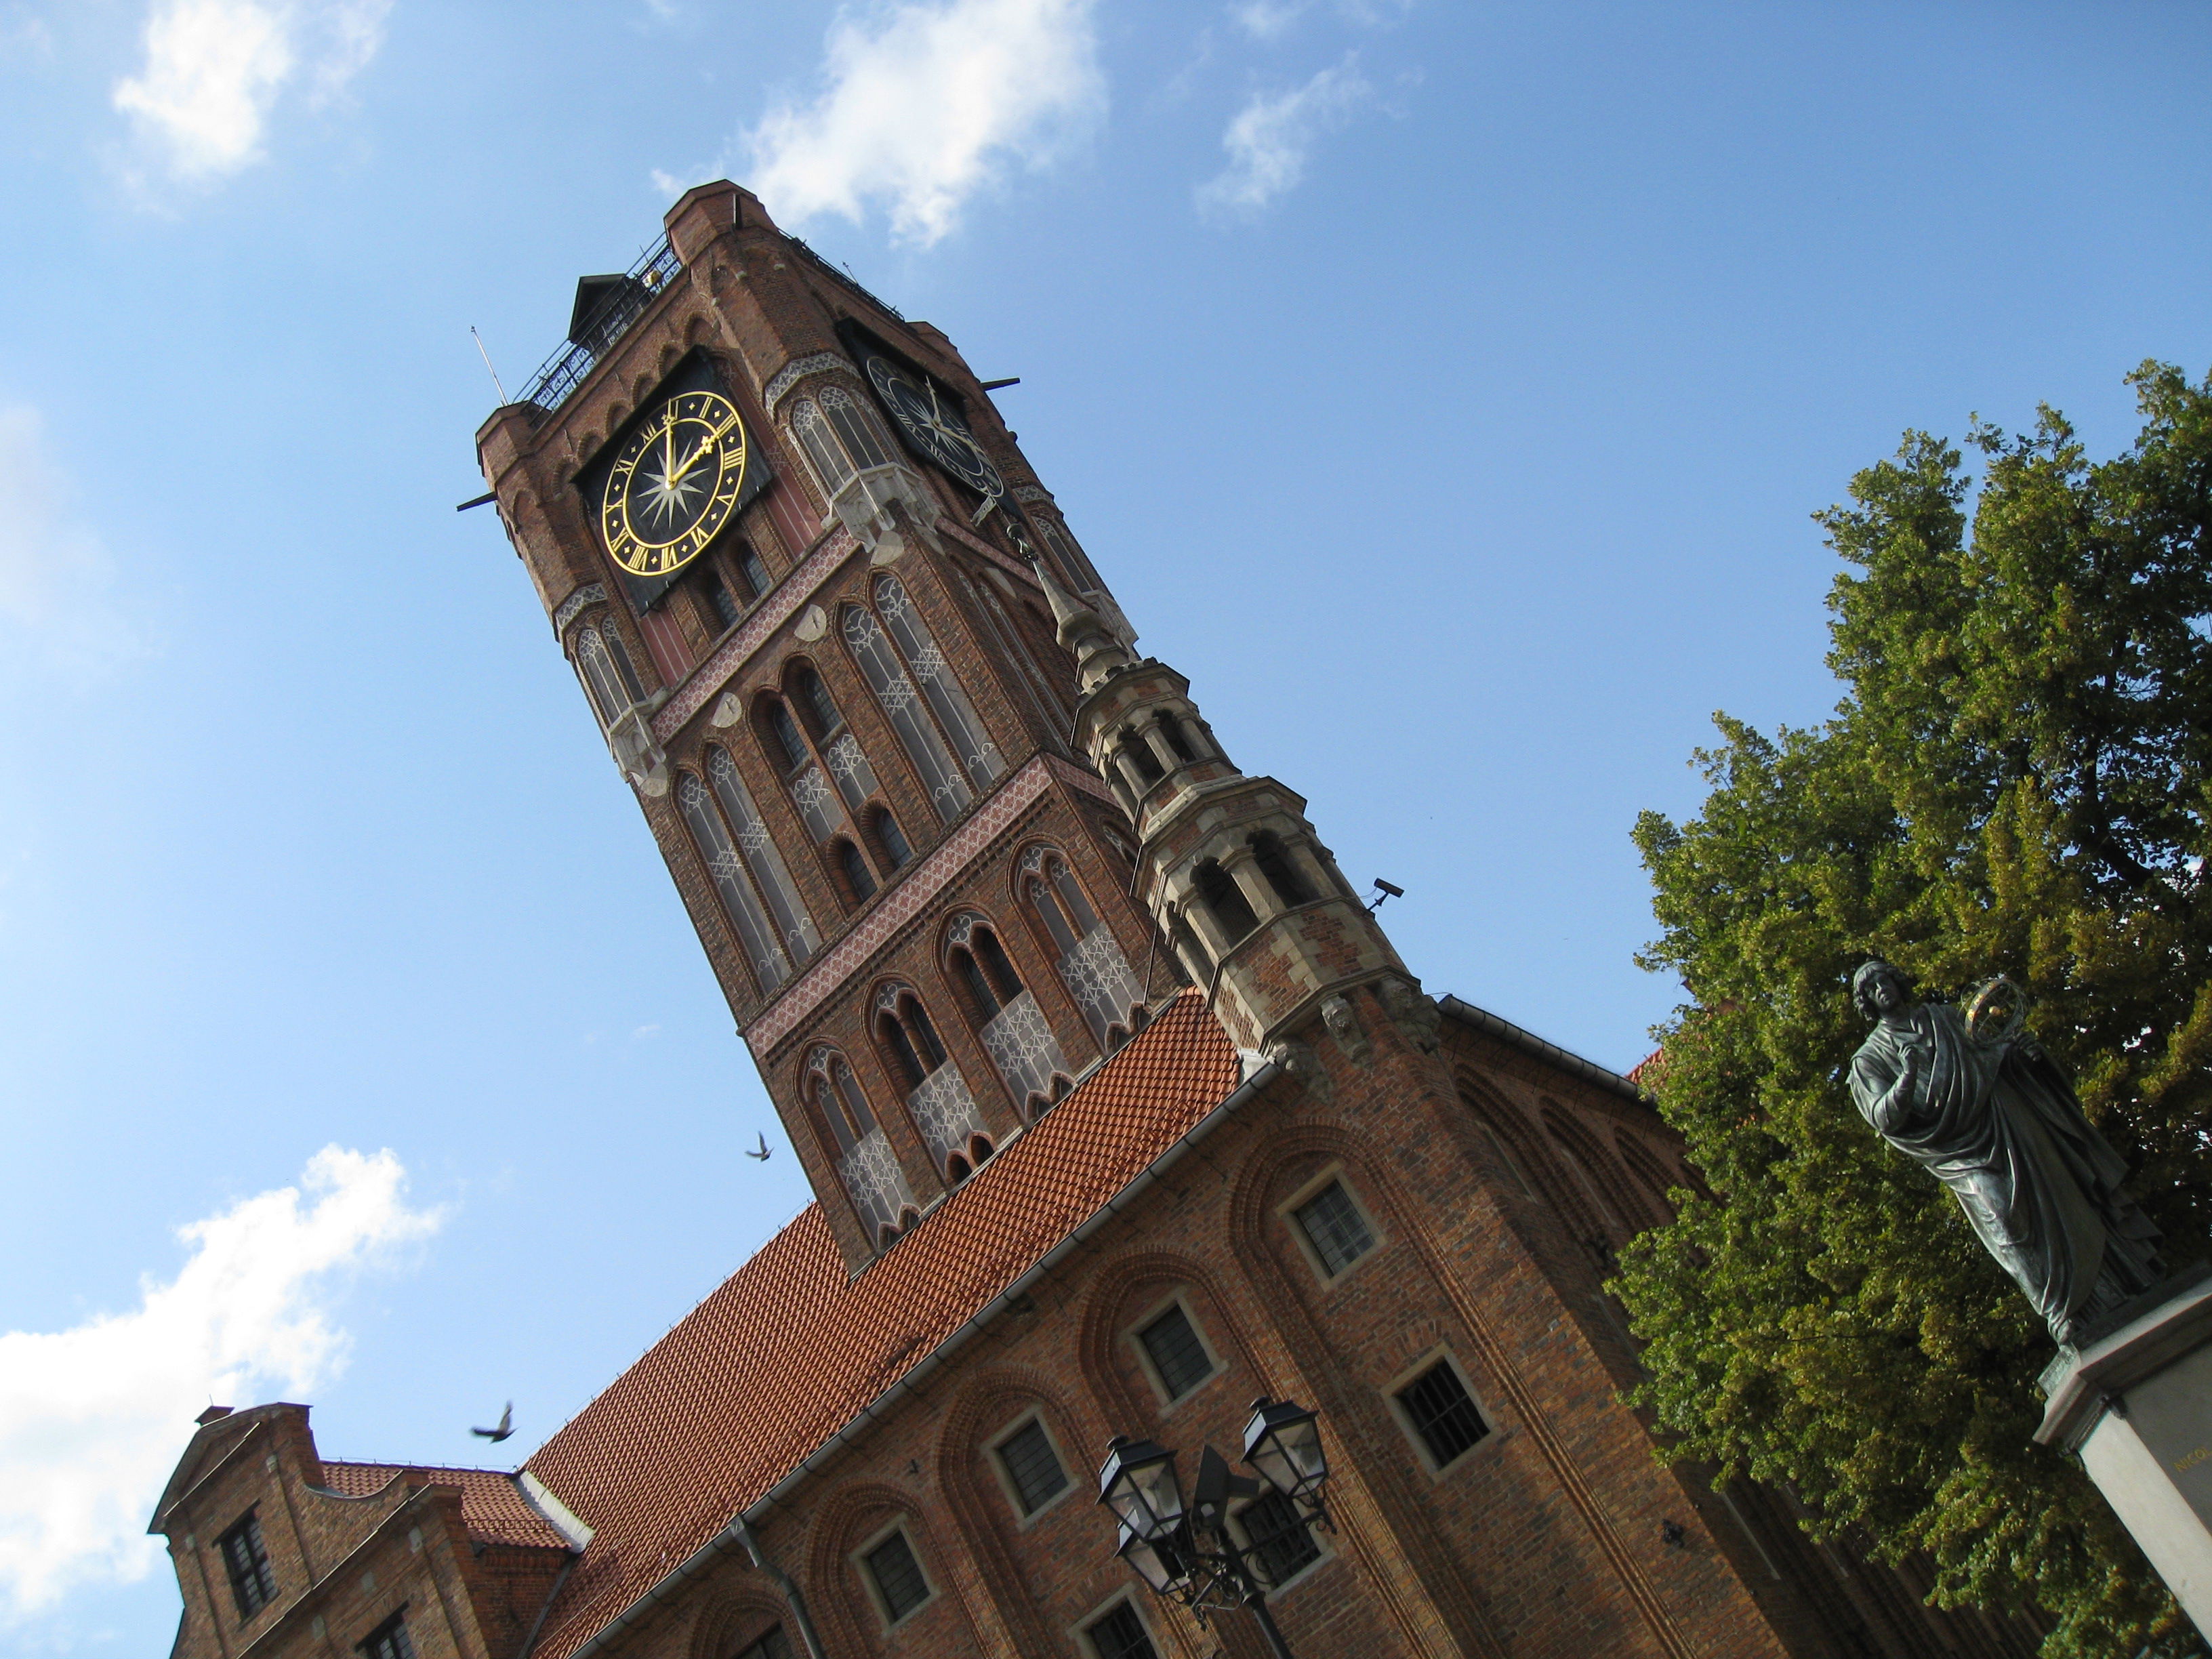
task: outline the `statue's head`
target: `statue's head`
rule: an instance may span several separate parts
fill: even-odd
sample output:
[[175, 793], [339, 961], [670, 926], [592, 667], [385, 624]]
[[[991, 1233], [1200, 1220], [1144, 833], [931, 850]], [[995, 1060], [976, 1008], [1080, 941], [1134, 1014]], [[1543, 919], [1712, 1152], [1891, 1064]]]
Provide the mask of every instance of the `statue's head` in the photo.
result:
[[1875, 1020], [1885, 1013], [1910, 1006], [1915, 997], [1912, 983], [1896, 966], [1881, 958], [1872, 958], [1863, 964], [1854, 975], [1851, 989], [1854, 1003], [1866, 1018]]

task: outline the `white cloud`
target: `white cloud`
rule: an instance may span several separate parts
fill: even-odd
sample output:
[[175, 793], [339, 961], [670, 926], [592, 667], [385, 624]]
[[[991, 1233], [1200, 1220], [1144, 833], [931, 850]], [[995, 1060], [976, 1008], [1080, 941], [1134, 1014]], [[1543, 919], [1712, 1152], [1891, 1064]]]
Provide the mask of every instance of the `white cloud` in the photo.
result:
[[1372, 86], [1358, 73], [1356, 53], [1348, 53], [1340, 64], [1319, 72], [1301, 87], [1275, 94], [1255, 94], [1228, 125], [1222, 141], [1230, 162], [1221, 173], [1198, 188], [1200, 210], [1252, 216], [1297, 185], [1302, 179], [1311, 149], [1321, 137], [1342, 126], [1372, 94]]
[[[58, 667], [76, 677], [112, 666], [140, 649], [134, 630], [111, 602], [112, 561], [100, 537], [76, 515], [76, 482], [51, 452], [39, 410], [27, 405], [0, 405], [0, 654], [17, 664], [34, 660], [42, 670]], [[104, 451], [90, 458], [94, 471], [112, 460]]]
[[780, 104], [748, 135], [753, 186], [773, 215], [792, 223], [829, 212], [858, 222], [871, 202], [887, 204], [895, 236], [927, 246], [952, 231], [969, 198], [997, 182], [1009, 165], [1041, 169], [1090, 131], [1105, 110], [1106, 91], [1091, 20], [1092, 0], [901, 0], [865, 21], [842, 15], [829, 32], [823, 88], [811, 104]]
[[333, 1279], [434, 1232], [443, 1215], [407, 1206], [404, 1170], [389, 1150], [371, 1156], [331, 1146], [309, 1160], [299, 1185], [262, 1193], [179, 1231], [191, 1254], [174, 1280], [142, 1283], [139, 1306], [59, 1332], [0, 1334], [0, 1620], [47, 1609], [75, 1586], [140, 1579], [162, 1559], [159, 1545], [143, 1535], [149, 1516], [200, 1411], [210, 1401], [246, 1406], [263, 1389], [275, 1397], [307, 1393], [343, 1368], [349, 1340], [328, 1316]]
[[144, 28], [145, 64], [140, 72], [115, 84], [113, 106], [131, 118], [169, 174], [184, 182], [210, 183], [261, 159], [267, 121], [281, 93], [303, 76], [310, 105], [332, 99], [373, 58], [380, 46], [392, 0], [155, 0]]
[[1308, 9], [1309, 0], [1242, 0], [1230, 9], [1237, 21], [1248, 33], [1261, 40], [1273, 39], [1285, 33]]

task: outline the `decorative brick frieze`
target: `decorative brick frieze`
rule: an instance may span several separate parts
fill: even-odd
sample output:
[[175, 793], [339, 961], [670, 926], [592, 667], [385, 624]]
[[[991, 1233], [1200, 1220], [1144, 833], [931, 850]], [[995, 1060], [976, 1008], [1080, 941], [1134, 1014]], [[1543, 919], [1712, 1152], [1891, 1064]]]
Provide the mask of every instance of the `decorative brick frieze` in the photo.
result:
[[582, 611], [605, 600], [606, 592], [604, 584], [593, 582], [580, 586], [562, 600], [553, 615], [552, 624], [556, 638], [564, 638], [568, 628]]
[[803, 379], [816, 374], [839, 369], [853, 374], [853, 365], [842, 355], [829, 352], [817, 352], [794, 360], [786, 365], [770, 380], [763, 394], [763, 404], [766, 413], [772, 420], [780, 400]]

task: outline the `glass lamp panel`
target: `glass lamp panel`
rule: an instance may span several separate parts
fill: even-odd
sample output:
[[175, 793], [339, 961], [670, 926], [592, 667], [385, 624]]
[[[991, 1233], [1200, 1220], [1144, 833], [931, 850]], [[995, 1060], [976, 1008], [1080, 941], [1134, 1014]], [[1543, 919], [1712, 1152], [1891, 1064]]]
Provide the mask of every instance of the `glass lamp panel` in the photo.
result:
[[1288, 1498], [1310, 1495], [1326, 1480], [1328, 1471], [1315, 1412], [1290, 1403], [1262, 1401], [1255, 1410], [1245, 1431], [1244, 1459], [1269, 1485]]
[[1124, 1524], [1146, 1540], [1157, 1540], [1169, 1534], [1182, 1517], [1183, 1500], [1174, 1466], [1175, 1455], [1146, 1439], [1115, 1444], [1100, 1474], [1101, 1498]]
[[1170, 1543], [1165, 1538], [1156, 1542], [1142, 1537], [1125, 1522], [1119, 1527], [1117, 1554], [1157, 1595], [1172, 1595], [1189, 1579], [1189, 1571]]

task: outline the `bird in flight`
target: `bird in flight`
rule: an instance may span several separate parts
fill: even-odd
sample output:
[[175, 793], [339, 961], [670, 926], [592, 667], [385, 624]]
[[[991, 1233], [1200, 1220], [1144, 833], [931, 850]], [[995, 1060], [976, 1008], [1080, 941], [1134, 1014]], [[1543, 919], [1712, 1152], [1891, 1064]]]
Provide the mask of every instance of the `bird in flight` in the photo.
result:
[[772, 1150], [765, 1140], [764, 1133], [759, 1135], [758, 1151], [748, 1150], [743, 1154], [748, 1158], [764, 1162], [771, 1157]]
[[507, 1403], [496, 1426], [489, 1429], [472, 1426], [471, 1431], [472, 1435], [483, 1437], [495, 1443], [509, 1437], [514, 1431], [512, 1425], [512, 1401]]

